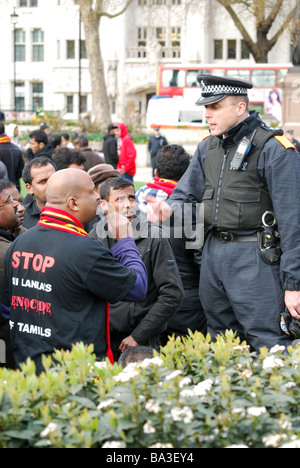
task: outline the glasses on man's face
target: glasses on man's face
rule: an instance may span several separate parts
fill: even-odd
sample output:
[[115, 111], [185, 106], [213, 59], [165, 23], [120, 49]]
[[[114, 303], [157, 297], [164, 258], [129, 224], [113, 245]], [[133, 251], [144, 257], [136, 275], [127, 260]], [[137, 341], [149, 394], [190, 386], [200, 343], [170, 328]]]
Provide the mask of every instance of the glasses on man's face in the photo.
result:
[[1, 208], [10, 204], [14, 203], [14, 200], [12, 196], [10, 194], [6, 202], [2, 205], [0, 205], [0, 209]]

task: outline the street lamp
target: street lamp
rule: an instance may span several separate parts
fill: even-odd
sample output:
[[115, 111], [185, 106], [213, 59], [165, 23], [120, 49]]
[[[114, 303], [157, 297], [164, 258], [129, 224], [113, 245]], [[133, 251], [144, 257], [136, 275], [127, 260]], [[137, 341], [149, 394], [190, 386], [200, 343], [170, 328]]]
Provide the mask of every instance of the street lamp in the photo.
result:
[[13, 24], [13, 39], [14, 55], [13, 53], [14, 59], [14, 85], [13, 83], [14, 89], [13, 93], [14, 99], [14, 112], [16, 115], [16, 37], [15, 33], [16, 29], [15, 27], [18, 21], [19, 17], [14, 8], [14, 10], [12, 14], [10, 15], [11, 19], [11, 23]]

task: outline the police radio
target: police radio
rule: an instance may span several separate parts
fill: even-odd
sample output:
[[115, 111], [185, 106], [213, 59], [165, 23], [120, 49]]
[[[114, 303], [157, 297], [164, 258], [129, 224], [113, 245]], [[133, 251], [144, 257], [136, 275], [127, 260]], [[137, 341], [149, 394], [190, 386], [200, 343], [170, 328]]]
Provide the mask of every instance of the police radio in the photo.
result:
[[241, 169], [243, 163], [250, 151], [252, 147], [252, 143], [257, 130], [255, 130], [252, 135], [250, 139], [246, 137], [244, 137], [241, 141], [231, 162], [230, 166], [230, 170], [233, 171], [237, 171]]

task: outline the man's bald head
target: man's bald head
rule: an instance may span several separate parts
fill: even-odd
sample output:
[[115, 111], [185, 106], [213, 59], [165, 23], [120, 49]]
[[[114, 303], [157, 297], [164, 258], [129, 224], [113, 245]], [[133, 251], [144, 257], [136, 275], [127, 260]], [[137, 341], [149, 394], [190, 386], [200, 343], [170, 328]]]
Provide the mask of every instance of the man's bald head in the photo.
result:
[[77, 196], [80, 191], [83, 187], [89, 183], [91, 179], [86, 172], [79, 173], [78, 169], [74, 169], [68, 168], [55, 172], [49, 179], [47, 184], [46, 193], [47, 205], [60, 204], [60, 205], [65, 204], [69, 196]]
[[[49, 178], [46, 189], [46, 206], [48, 206], [66, 211], [76, 217], [83, 224], [85, 224], [93, 219], [96, 215], [99, 196], [95, 190], [94, 184], [90, 176], [84, 171], [73, 168], [68, 168], [56, 172]], [[89, 207], [87, 202], [89, 200]]]

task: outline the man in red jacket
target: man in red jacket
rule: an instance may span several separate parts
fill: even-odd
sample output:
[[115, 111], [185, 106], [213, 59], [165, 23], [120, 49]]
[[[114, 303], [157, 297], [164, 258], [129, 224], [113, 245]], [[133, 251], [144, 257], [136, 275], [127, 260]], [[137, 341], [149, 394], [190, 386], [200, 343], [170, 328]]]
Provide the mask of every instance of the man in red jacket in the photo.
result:
[[132, 139], [128, 133], [126, 125], [123, 123], [118, 123], [115, 125], [119, 128], [115, 130], [118, 139], [118, 143], [119, 161], [117, 167], [121, 174], [121, 176], [133, 182], [133, 177], [136, 172], [135, 158], [136, 160], [136, 150]]

